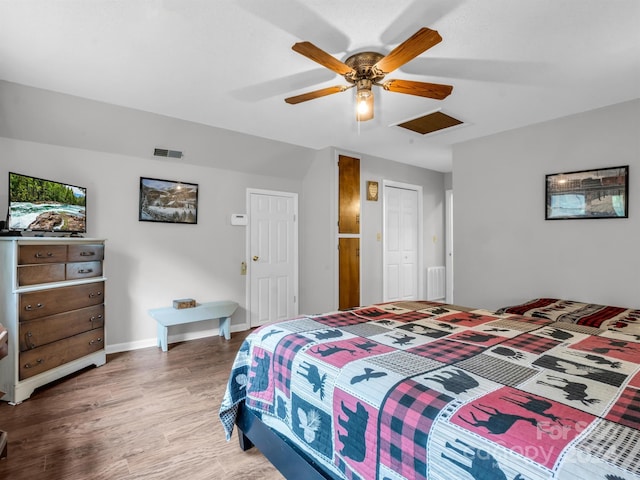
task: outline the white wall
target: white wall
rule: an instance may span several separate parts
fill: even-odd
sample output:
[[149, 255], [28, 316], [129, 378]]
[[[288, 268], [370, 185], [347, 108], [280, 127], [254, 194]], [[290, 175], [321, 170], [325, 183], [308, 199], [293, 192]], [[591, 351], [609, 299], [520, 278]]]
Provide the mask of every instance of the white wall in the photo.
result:
[[[172, 299], [190, 297], [200, 302], [224, 299], [237, 301], [241, 306], [233, 316], [232, 329], [243, 328], [246, 321], [245, 298], [245, 277], [240, 274], [241, 262], [245, 260], [245, 227], [230, 226], [230, 214], [246, 212], [246, 188], [257, 188], [300, 193], [301, 181], [168, 162], [16, 140], [0, 137], [0, 151], [4, 160], [0, 167], [0, 179], [6, 179], [10, 171], [56, 180], [87, 187], [87, 206], [88, 236], [107, 239], [105, 267], [108, 279], [106, 294], [106, 334], [109, 351], [126, 349], [155, 344], [155, 322], [145, 313], [151, 308], [171, 305]], [[138, 222], [139, 180], [140, 176], [199, 183], [198, 225]], [[212, 328], [217, 328], [217, 322], [204, 322], [199, 324], [172, 328], [171, 333], [174, 337], [192, 338], [210, 333]], [[0, 211], [6, 211], [7, 198], [6, 185], [0, 186]]]
[[[541, 296], [545, 296], [640, 308], [640, 100], [628, 102], [464, 143], [453, 148], [455, 286], [454, 298], [457, 304], [494, 309]], [[630, 165], [629, 219], [545, 220], [545, 174], [622, 165]]]

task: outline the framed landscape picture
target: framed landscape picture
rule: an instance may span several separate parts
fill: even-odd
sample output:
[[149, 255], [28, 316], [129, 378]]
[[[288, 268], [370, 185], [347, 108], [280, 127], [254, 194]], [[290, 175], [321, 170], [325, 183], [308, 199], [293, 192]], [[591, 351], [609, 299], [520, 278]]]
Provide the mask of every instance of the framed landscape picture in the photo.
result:
[[140, 177], [139, 216], [139, 221], [171, 223], [197, 224], [198, 194], [198, 185], [191, 183]]
[[545, 215], [546, 220], [567, 219], [622, 218], [628, 218], [628, 166], [621, 166], [590, 170], [552, 174], [546, 175], [546, 206]]

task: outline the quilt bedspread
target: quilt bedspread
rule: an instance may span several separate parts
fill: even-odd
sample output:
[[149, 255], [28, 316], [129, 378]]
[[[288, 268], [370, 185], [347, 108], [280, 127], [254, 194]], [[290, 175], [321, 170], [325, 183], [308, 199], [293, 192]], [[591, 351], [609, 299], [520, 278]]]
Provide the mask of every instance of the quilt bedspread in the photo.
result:
[[395, 302], [328, 314], [302, 317], [261, 327], [250, 334], [237, 354], [219, 414], [229, 440], [240, 401], [262, 418], [263, 422], [297, 445], [339, 479], [487, 479], [498, 480], [575, 479], [640, 480], [640, 336], [618, 331], [511, 314], [500, 314], [432, 302]]

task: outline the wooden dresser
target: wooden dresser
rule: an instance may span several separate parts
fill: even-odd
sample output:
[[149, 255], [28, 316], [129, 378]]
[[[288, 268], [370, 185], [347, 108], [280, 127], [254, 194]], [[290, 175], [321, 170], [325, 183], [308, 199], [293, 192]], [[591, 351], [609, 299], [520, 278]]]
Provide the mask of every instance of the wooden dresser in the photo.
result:
[[17, 404], [28, 398], [36, 388], [90, 365], [100, 366], [106, 362], [104, 329], [105, 313], [104, 239], [66, 238], [0, 237], [0, 320], [8, 330], [9, 354], [0, 364], [0, 392], [6, 392], [1, 399]]

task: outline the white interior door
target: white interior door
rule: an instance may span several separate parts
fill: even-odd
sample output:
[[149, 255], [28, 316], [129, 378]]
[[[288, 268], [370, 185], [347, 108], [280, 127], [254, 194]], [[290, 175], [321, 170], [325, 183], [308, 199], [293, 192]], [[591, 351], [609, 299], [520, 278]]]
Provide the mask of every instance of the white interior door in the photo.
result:
[[298, 271], [297, 194], [291, 193], [248, 190], [249, 215], [248, 250], [249, 300], [250, 310], [249, 315], [250, 327], [256, 327], [270, 322], [287, 319], [298, 314]]
[[453, 297], [454, 293], [454, 269], [453, 264], [454, 260], [453, 247], [453, 190], [447, 190], [445, 194], [445, 210], [446, 246], [445, 259], [446, 277], [445, 302], [452, 304], [454, 301]]
[[420, 186], [404, 185], [385, 181], [383, 193], [384, 211], [383, 252], [383, 301], [408, 300], [418, 300], [422, 292], [421, 269], [421, 253], [419, 248], [421, 244], [422, 220], [421, 210], [422, 202], [422, 190]]

